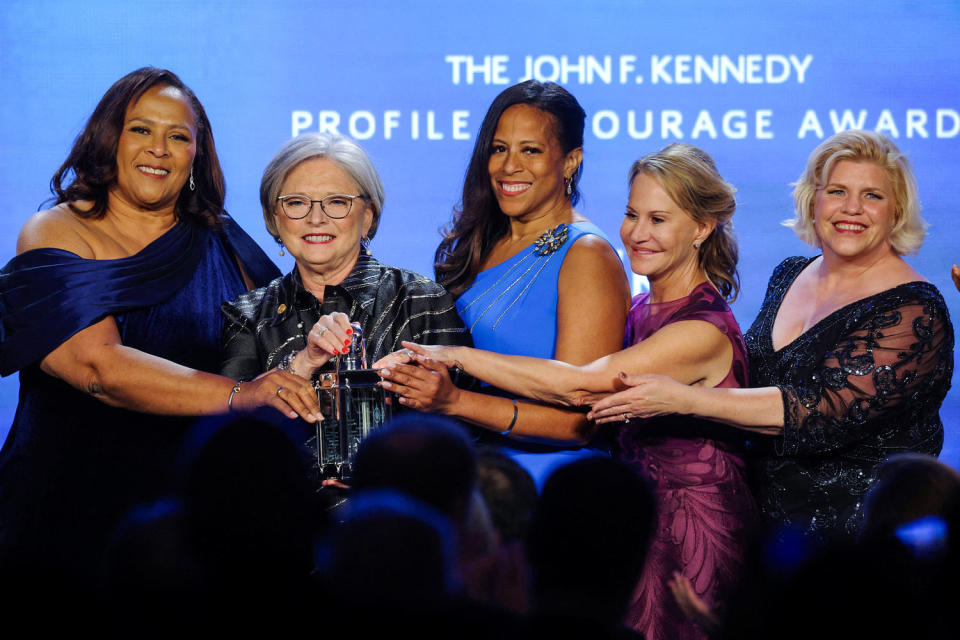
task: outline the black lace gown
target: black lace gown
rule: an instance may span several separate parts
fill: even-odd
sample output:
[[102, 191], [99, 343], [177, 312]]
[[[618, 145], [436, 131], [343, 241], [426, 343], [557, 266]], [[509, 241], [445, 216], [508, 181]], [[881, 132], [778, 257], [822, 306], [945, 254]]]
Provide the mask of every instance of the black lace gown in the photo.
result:
[[779, 386], [785, 407], [783, 435], [759, 444], [753, 467], [755, 489], [760, 510], [771, 525], [796, 527], [819, 541], [856, 535], [861, 520], [863, 497], [873, 480], [876, 466], [889, 456], [905, 451], [938, 455], [943, 444], [943, 427], [938, 410], [949, 388], [953, 369], [954, 334], [945, 302], [936, 287], [924, 281], [906, 283], [862, 299], [837, 310], [778, 351], [774, 351], [771, 335], [774, 321], [787, 289], [813, 258], [795, 257], [784, 260], [773, 272], [760, 313], [745, 337], [750, 363], [751, 387]]

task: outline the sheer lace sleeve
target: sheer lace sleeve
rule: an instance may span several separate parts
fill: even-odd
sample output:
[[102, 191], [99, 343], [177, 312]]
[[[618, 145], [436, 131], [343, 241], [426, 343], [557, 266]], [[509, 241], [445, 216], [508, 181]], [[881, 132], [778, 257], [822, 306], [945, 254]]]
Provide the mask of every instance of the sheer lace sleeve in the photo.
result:
[[855, 316], [849, 327], [833, 345], [826, 345], [825, 357], [810, 371], [801, 384], [781, 387], [785, 411], [783, 438], [780, 453], [784, 455], [816, 454], [844, 448], [887, 428], [916, 424], [912, 411], [928, 411], [932, 401], [938, 406], [949, 387], [953, 364], [953, 333], [948, 313], [941, 297], [930, 285], [926, 289], [915, 287], [907, 291], [933, 291], [934, 295], [903, 295], [892, 305], [870, 304], [868, 299], [855, 304], [848, 317]]

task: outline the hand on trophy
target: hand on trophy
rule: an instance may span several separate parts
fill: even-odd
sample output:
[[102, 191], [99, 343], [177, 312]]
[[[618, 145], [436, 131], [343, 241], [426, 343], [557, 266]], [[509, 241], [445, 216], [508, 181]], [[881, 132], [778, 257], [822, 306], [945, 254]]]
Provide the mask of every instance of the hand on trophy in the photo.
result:
[[412, 351], [405, 348], [393, 352], [376, 361], [371, 367], [375, 369], [390, 368], [396, 365], [405, 364], [416, 364], [416, 354]]
[[309, 422], [315, 422], [321, 418], [321, 412], [316, 392], [310, 382], [291, 372], [276, 369], [265, 372], [251, 381], [237, 384], [230, 397], [229, 410], [239, 412], [249, 412], [263, 406], [272, 406], [291, 418], [299, 417]]
[[396, 394], [400, 403], [405, 406], [419, 410], [446, 413], [457, 403], [460, 390], [453, 383], [446, 365], [429, 357], [411, 354], [409, 364], [400, 363], [394, 356], [402, 352], [396, 352], [375, 363], [375, 367], [382, 379], [381, 384], [383, 388]]
[[423, 345], [406, 341], [402, 341], [403, 349], [396, 351], [382, 358], [373, 364], [373, 369], [390, 368], [398, 364], [417, 364], [430, 360], [440, 364], [447, 368], [460, 367], [455, 355], [460, 347], [448, 345]]
[[429, 359], [439, 363], [448, 368], [460, 368], [461, 364], [457, 359], [457, 354], [464, 351], [463, 347], [448, 345], [422, 345], [410, 342], [404, 341], [401, 344], [415, 355], [420, 362]]
[[308, 334], [307, 339], [308, 362], [312, 363], [323, 359], [322, 363], [316, 366], [321, 366], [334, 355], [341, 354], [346, 354], [353, 339], [353, 331], [349, 317], [345, 313], [335, 312], [321, 317], [314, 325]]
[[346, 354], [353, 339], [353, 330], [348, 316], [344, 313], [336, 312], [321, 317], [312, 327], [306, 337], [307, 346], [299, 352], [295, 354], [290, 362], [280, 366], [285, 370], [308, 379], [321, 367], [336, 355]]

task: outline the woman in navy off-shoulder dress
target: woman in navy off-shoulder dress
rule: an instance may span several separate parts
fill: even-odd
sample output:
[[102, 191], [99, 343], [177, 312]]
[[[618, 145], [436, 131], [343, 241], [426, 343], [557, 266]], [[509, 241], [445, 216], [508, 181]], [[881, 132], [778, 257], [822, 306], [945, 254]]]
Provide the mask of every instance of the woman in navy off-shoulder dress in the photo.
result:
[[20, 232], [17, 256], [0, 271], [0, 369], [5, 376], [20, 370], [20, 396], [16, 417], [0, 455], [0, 574], [25, 580], [56, 578], [78, 589], [95, 584], [103, 552], [115, 523], [138, 503], [152, 500], [168, 489], [166, 480], [191, 416], [270, 405], [289, 413], [310, 415], [317, 400], [308, 383], [288, 374], [271, 374], [236, 390], [236, 381], [207, 372], [217, 369], [222, 322], [218, 306], [254, 284], [269, 281], [278, 271], [257, 246], [222, 210], [224, 187], [209, 124], [197, 98], [172, 72], [146, 67], [119, 79], [102, 99], [53, 182], [57, 205], [32, 217]]

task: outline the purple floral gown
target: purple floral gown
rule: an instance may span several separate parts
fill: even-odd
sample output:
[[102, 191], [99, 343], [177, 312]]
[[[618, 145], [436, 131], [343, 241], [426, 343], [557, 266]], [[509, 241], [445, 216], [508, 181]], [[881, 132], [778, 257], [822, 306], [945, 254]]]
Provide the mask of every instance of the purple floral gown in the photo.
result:
[[[635, 591], [626, 622], [649, 640], [706, 639], [706, 633], [685, 617], [666, 585], [674, 570], [688, 577], [698, 595], [712, 607], [719, 605], [738, 578], [744, 552], [744, 529], [755, 519], [755, 507], [745, 479], [745, 465], [741, 458], [743, 439], [736, 429], [687, 416], [667, 416], [648, 420], [634, 420], [620, 428], [617, 435], [619, 457], [637, 468], [650, 482], [657, 502], [658, 513], [645, 568]], [[625, 344], [636, 344], [670, 323], [691, 320], [709, 321], [727, 336], [734, 349], [730, 370], [718, 387], [746, 387], [748, 379], [746, 351], [740, 329], [727, 303], [709, 283], [702, 283], [686, 298], [662, 303], [649, 303], [649, 293], [635, 297], [627, 321]]]

